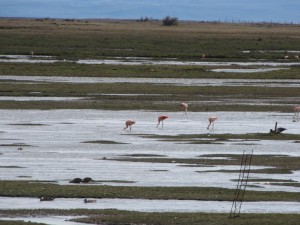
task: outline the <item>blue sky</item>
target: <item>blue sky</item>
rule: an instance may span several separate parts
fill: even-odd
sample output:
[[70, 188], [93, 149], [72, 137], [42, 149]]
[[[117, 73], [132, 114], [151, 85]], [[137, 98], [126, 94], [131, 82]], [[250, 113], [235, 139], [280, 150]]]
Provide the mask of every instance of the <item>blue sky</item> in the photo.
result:
[[167, 15], [176, 17], [181, 20], [212, 21], [233, 21], [268, 22], [287, 22], [300, 23], [300, 0], [184, 0], [105, 0], [0, 0], [0, 17], [36, 17], [43, 18], [47, 17], [54, 18], [76, 18], [80, 19], [87, 18], [135, 19], [143, 17], [148, 17], [156, 19], [161, 19]]

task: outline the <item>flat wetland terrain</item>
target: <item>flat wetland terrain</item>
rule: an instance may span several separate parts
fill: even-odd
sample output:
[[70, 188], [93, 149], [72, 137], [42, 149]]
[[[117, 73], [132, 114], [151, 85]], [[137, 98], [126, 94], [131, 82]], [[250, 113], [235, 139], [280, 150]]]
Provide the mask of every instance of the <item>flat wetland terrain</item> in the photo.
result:
[[[282, 224], [293, 225], [299, 223], [300, 214], [293, 209], [287, 212], [275, 207], [279, 204], [299, 204], [300, 200], [300, 143], [300, 123], [292, 108], [300, 103], [300, 26], [285, 24], [242, 24], [189, 22], [179, 21], [178, 26], [163, 26], [161, 21], [18, 19], [1, 18], [0, 23], [0, 171], [0, 201], [8, 201], [0, 207], [0, 224], [12, 225], [31, 224], [75, 224], [68, 219], [84, 224], [205, 224], [209, 225], [226, 224], [278, 225]], [[269, 209], [243, 211], [243, 205], [239, 217], [229, 218], [230, 208], [220, 210], [216, 204], [233, 200], [241, 163], [241, 156], [244, 150], [253, 151], [252, 166], [244, 199], [245, 203], [274, 202]], [[160, 212], [147, 207], [147, 203], [137, 203], [136, 208], [97, 208], [102, 200], [175, 201]], [[168, 212], [168, 207], [185, 201], [197, 201], [201, 204], [215, 205], [215, 209], [207, 212], [193, 210], [193, 206]], [[20, 208], [9, 201], [17, 198], [26, 199], [37, 204], [27, 208]], [[164, 123], [164, 127], [156, 128], [158, 116], [164, 114], [171, 116]], [[288, 129], [280, 134], [269, 133], [275, 123]], [[73, 178], [92, 177], [92, 183], [69, 183]], [[213, 128], [207, 129], [209, 115], [219, 116]], [[131, 130], [123, 130], [127, 118], [137, 120]], [[189, 102], [188, 113], [183, 113], [178, 105], [182, 102]], [[46, 196], [56, 199], [40, 204], [39, 196]], [[97, 203], [83, 203], [84, 198], [97, 199]], [[62, 202], [77, 199], [82, 205]]]

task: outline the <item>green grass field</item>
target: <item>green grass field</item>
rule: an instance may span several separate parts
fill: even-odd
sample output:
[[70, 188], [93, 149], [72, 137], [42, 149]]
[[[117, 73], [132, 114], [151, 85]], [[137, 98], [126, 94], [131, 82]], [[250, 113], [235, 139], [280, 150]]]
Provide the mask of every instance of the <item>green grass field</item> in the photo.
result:
[[[193, 23], [183, 22], [176, 26], [168, 27], [162, 26], [160, 22], [118, 21], [101, 21], [89, 20], [81, 21], [53, 20], [49, 19], [39, 20], [14, 20], [0, 19], [0, 54], [30, 54], [32, 50], [36, 55], [52, 55], [67, 59], [82, 58], [98, 58], [127, 56], [142, 57], [152, 57], [159, 58], [163, 57], [185, 59], [202, 59], [204, 54], [206, 58], [220, 60], [236, 60], [257, 59], [261, 58], [260, 50], [279, 50], [283, 51], [292, 50], [298, 50], [299, 46], [300, 30], [298, 25], [254, 24], [199, 23]], [[279, 60], [283, 58], [283, 53], [273, 52], [269, 52], [263, 58], [270, 59]], [[244, 50], [254, 50], [250, 55], [241, 53]]]

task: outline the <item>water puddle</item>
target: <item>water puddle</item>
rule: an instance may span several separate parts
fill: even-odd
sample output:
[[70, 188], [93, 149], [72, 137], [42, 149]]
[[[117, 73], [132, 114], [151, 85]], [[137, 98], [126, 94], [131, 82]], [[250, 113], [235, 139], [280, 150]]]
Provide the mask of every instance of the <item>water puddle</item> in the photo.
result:
[[151, 58], [135, 57], [128, 57], [120, 58], [122, 57], [117, 57], [113, 59], [83, 59], [75, 61], [67, 60], [57, 60], [50, 56], [40, 56], [18, 55], [0, 55], [0, 62], [25, 63], [48, 63], [65, 62], [83, 64], [96, 64], [119, 65], [161, 65], [196, 66], [237, 66], [235, 65], [242, 66], [269, 66], [273, 67], [282, 66], [287, 66], [287, 67], [291, 66], [300, 65], [300, 62], [259, 62], [261, 61], [253, 62], [215, 62], [209, 61], [211, 62], [203, 61], [181, 61], [169, 59], [161, 60], [156, 60]]
[[82, 100], [85, 98], [75, 97], [30, 97], [8, 96], [0, 96], [0, 101], [75, 101]]
[[7, 217], [0, 217], [0, 222], [1, 220], [5, 220], [12, 221], [10, 220], [16, 221], [20, 221], [36, 223], [41, 223], [51, 225], [88, 225], [85, 223], [79, 223], [70, 221], [70, 219], [74, 219], [76, 217], [64, 216], [43, 216], [45, 217], [40, 216], [37, 216], [33, 217], [13, 217], [15, 218]]
[[51, 56], [46, 56], [38, 55], [34, 56], [28, 55], [0, 55], [0, 62], [4, 62], [19, 63], [54, 63], [62, 61], [60, 60], [53, 59], [55, 58]]
[[215, 69], [209, 70], [215, 72], [219, 72], [236, 73], [252, 73], [267, 72], [286, 69], [288, 68], [265, 68], [249, 69], [226, 69], [222, 68], [224, 69]]
[[251, 50], [245, 50], [241, 52], [245, 53], [258, 52], [263, 54], [264, 53], [270, 53], [268, 52], [275, 53], [282, 53], [286, 54], [288, 53], [295, 54], [300, 53], [300, 51], [298, 50], [253, 50], [255, 51]]
[[[28, 222], [41, 223], [51, 225], [87, 225], [86, 223], [82, 223], [69, 221], [70, 219], [74, 219], [76, 217], [66, 216], [43, 216], [45, 217], [40, 216], [37, 216], [33, 217], [13, 217], [15, 218], [7, 217], [0, 217], [0, 220], [15, 221], [21, 221]], [[78, 218], [77, 216], [76, 218]]]
[[[58, 198], [52, 201], [45, 201], [41, 202], [40, 200], [35, 198], [11, 197], [0, 197], [0, 207], [2, 210], [17, 209], [65, 209], [63, 210], [84, 208], [87, 209], [111, 209], [146, 212], [197, 212], [220, 213], [229, 213], [231, 209], [232, 203], [231, 201], [208, 201], [186, 200], [158, 200], [136, 199], [95, 199], [96, 203], [84, 203], [84, 199], [72, 198]], [[242, 206], [241, 212], [248, 213], [300, 213], [298, 209], [300, 208], [300, 202], [274, 202], [263, 201], [259, 202], [244, 202]]]
[[75, 83], [133, 83], [156, 84], [169, 84], [181, 86], [252, 86], [275, 87], [282, 87], [283, 85], [286, 87], [300, 87], [300, 81], [296, 79], [287, 79], [283, 80], [275, 79], [219, 79], [205, 79], [171, 78], [131, 78], [113, 77], [115, 78], [107, 77], [73, 77], [51, 76], [21, 76], [5, 75], [1, 75], [0, 80], [9, 81], [35, 82]]
[[281, 66], [291, 66], [300, 65], [300, 63], [296, 62], [215, 62], [209, 61], [211, 62], [203, 61], [185, 61], [163, 60], [152, 60], [136, 59], [132, 60], [126, 59], [110, 59], [108, 60], [79, 60], [75, 63], [82, 64], [100, 64], [121, 65], [167, 65], [188, 66], [270, 66], [274, 67]]

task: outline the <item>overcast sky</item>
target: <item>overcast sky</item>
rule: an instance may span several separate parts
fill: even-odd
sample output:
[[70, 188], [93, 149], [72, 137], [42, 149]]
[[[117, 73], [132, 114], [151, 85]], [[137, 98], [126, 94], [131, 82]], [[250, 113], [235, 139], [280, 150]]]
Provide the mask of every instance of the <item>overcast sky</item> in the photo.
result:
[[0, 0], [0, 17], [36, 17], [43, 18], [47, 17], [52, 18], [100, 18], [123, 19], [138, 19], [142, 17], [147, 17], [155, 19], [161, 19], [167, 15], [176, 17], [180, 20], [211, 21], [239, 21], [262, 22], [287, 22], [300, 23], [300, 0]]

